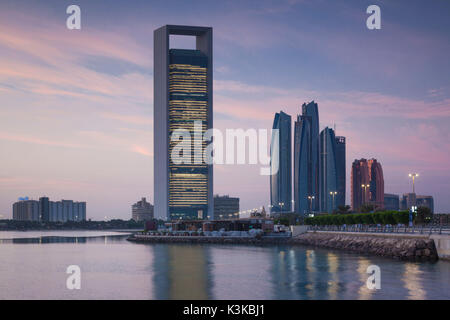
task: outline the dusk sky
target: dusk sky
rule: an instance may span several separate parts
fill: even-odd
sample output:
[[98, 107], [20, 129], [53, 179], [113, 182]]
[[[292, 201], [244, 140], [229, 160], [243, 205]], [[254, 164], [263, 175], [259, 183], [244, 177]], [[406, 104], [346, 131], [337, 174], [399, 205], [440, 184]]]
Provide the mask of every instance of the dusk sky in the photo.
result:
[[[402, 194], [413, 190], [408, 172], [421, 173], [415, 184], [417, 194], [434, 196], [436, 212], [450, 212], [450, 3], [446, 0], [420, 1], [321, 1], [316, 0], [264, 1], [174, 1], [52, 0], [42, 1], [0, 0], [0, 216], [12, 218], [12, 204], [18, 197], [27, 196], [36, 199], [46, 194], [51, 200], [70, 199], [87, 202], [87, 218], [131, 218], [131, 204], [146, 196], [153, 204], [153, 30], [165, 24], [213, 26], [214, 56], [214, 128], [271, 129], [274, 113], [282, 110], [295, 118], [304, 102], [315, 101], [319, 104], [320, 128], [336, 126], [336, 134], [347, 137], [347, 201], [349, 205], [351, 164], [355, 158], [376, 158], [383, 165], [386, 193]], [[269, 177], [259, 175], [260, 165], [216, 165], [214, 169], [214, 193], [240, 197], [242, 210], [269, 205]], [[68, 30], [66, 9], [71, 3], [81, 6], [82, 30]], [[368, 30], [366, 8], [373, 3], [381, 7], [381, 30]], [[193, 39], [174, 38], [173, 47], [192, 47]]]

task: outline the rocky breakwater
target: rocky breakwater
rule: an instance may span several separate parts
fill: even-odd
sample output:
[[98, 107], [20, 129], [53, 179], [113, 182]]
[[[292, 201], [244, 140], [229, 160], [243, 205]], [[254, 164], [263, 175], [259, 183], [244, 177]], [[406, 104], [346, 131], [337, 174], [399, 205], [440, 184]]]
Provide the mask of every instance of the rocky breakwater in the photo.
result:
[[160, 236], [138, 235], [133, 235], [126, 240], [134, 242], [151, 243], [178, 243], [201, 244], [248, 244], [252, 245], [273, 244], [286, 244], [290, 238], [286, 237], [275, 238], [255, 237], [218, 237], [196, 236]]
[[425, 237], [399, 236], [372, 234], [349, 234], [329, 232], [308, 232], [295, 237], [290, 240], [294, 244], [301, 244], [329, 248], [346, 250], [348, 251], [390, 257], [402, 260], [417, 261], [436, 261], [438, 257], [434, 241]]

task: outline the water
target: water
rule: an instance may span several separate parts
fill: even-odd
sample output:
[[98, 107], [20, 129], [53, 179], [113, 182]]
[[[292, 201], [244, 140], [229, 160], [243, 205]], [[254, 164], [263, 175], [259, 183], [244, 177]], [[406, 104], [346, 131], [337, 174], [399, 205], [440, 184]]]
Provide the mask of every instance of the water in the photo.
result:
[[[95, 231], [57, 231], [51, 232], [0, 232], [0, 299], [450, 299], [450, 263], [442, 261], [435, 263], [419, 263], [401, 262], [389, 259], [300, 246], [197, 245], [167, 244], [137, 244], [126, 241], [127, 236], [122, 233]], [[66, 285], [66, 268], [70, 265], [78, 265], [81, 269], [81, 290], [67, 290]], [[368, 266], [374, 264], [381, 268], [381, 290], [369, 290], [366, 286]]]

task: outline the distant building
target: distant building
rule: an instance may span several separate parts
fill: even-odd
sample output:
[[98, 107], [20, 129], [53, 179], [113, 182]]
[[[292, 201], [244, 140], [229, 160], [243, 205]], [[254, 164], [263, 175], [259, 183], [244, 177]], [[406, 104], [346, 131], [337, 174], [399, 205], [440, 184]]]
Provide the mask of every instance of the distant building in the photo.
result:
[[39, 203], [40, 219], [43, 221], [50, 221], [50, 205], [49, 198], [47, 197], [42, 197], [39, 199]]
[[430, 208], [431, 212], [434, 213], [434, 200], [432, 196], [429, 196], [417, 195], [414, 193], [407, 193], [405, 194], [404, 194], [400, 203], [400, 206], [402, 210], [409, 210], [413, 207], [420, 207], [422, 206]]
[[149, 221], [153, 219], [154, 217], [154, 207], [148, 202], [147, 202], [145, 197], [144, 196], [141, 200], [132, 205], [132, 219], [136, 221]]
[[13, 206], [13, 220], [24, 221], [40, 221], [39, 212], [39, 202], [35, 200], [18, 200], [20, 201], [14, 203]]
[[270, 183], [271, 205], [271, 212], [287, 212], [291, 211], [292, 193], [292, 171], [291, 167], [292, 163], [291, 158], [291, 116], [281, 111], [280, 113], [276, 113], [274, 118], [273, 129], [278, 129], [278, 135], [273, 134], [271, 144], [271, 170]]
[[82, 221], [86, 220], [86, 202], [76, 202], [72, 200], [62, 200], [55, 202], [50, 201], [50, 206], [49, 221], [57, 222], [78, 221]]
[[216, 219], [229, 218], [231, 214], [232, 216], [230, 217], [236, 218], [236, 215], [239, 211], [239, 203], [240, 199], [236, 197], [230, 197], [227, 195], [222, 196], [216, 195], [214, 197], [214, 217], [209, 217], [212, 218]]
[[400, 206], [401, 210], [409, 210], [413, 207], [415, 207], [417, 202], [416, 199], [416, 194], [414, 193], [405, 193], [404, 195], [403, 193], [402, 199], [400, 203]]
[[419, 207], [424, 206], [422, 207], [427, 207], [432, 211], [430, 212], [434, 213], [434, 200], [432, 196], [429, 196], [417, 195], [416, 200], [416, 206]]
[[318, 105], [313, 101], [307, 104], [305, 102], [302, 106], [302, 114], [297, 116], [294, 126], [294, 174], [293, 178], [294, 190], [294, 206], [293, 210], [297, 213], [303, 214], [319, 210], [319, 122]]
[[48, 197], [41, 197], [39, 201], [33, 200], [20, 200], [13, 204], [13, 220], [30, 221], [55, 222], [78, 221], [86, 220], [86, 202], [75, 202], [72, 200], [64, 200], [56, 202], [50, 201]]
[[393, 194], [384, 194], [384, 208], [387, 210], [392, 210], [396, 211], [400, 210], [400, 202], [399, 195]]
[[358, 210], [363, 204], [371, 204], [379, 208], [384, 208], [384, 180], [382, 166], [376, 159], [365, 160], [367, 159], [361, 159], [353, 161], [351, 179], [351, 194], [352, 210]]

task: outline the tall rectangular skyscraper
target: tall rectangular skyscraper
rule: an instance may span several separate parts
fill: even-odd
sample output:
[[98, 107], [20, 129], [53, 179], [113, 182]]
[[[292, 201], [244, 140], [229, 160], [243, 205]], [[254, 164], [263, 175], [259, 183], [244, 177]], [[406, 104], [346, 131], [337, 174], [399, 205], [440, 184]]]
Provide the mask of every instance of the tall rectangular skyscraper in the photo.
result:
[[281, 111], [280, 113], [276, 113], [274, 118], [273, 129], [278, 131], [278, 135], [274, 134], [272, 137], [271, 146], [271, 174], [270, 179], [271, 207], [271, 212], [287, 212], [292, 210], [291, 204], [292, 200], [292, 176], [291, 145], [291, 116]]
[[337, 182], [336, 209], [340, 206], [344, 206], [346, 199], [346, 141], [345, 137], [341, 136], [336, 136], [336, 160]]
[[294, 200], [295, 212], [303, 214], [311, 212], [319, 211], [319, 122], [318, 105], [313, 101], [307, 104], [305, 102], [302, 106], [302, 115], [298, 115], [295, 123], [294, 136]]
[[[202, 27], [167, 25], [154, 31], [154, 181], [155, 217], [165, 219], [204, 219], [208, 217], [213, 217], [213, 170], [212, 165], [195, 162], [178, 164], [171, 160], [172, 151], [176, 143], [171, 141], [171, 134], [176, 131], [190, 132], [192, 142], [195, 136], [203, 135], [205, 131], [213, 127], [212, 104], [213, 97], [212, 92], [213, 65], [212, 54], [212, 27]], [[170, 49], [169, 42], [170, 35], [196, 36], [196, 49], [192, 50], [182, 49]], [[193, 143], [191, 158], [201, 155], [206, 142], [201, 143], [201, 148]], [[201, 124], [200, 129], [194, 124]]]
[[322, 212], [332, 213], [337, 207], [336, 203], [338, 192], [337, 166], [336, 155], [336, 137], [333, 129], [326, 127], [320, 134], [320, 208]]

